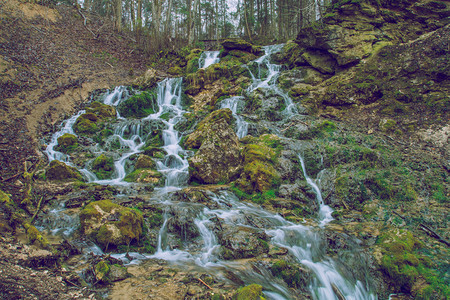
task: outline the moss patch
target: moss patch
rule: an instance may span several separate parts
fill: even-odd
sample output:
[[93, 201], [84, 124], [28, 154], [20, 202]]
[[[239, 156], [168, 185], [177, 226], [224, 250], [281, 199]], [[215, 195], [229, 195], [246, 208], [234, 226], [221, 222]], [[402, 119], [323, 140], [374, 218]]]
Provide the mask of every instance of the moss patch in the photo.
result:
[[93, 161], [91, 166], [94, 172], [98, 179], [106, 179], [111, 178], [115, 170], [114, 165], [114, 161], [112, 157], [109, 157], [104, 154], [102, 154], [99, 156]]
[[128, 118], [142, 118], [147, 116], [156, 112], [158, 106], [156, 102], [157, 100], [157, 96], [155, 92], [144, 91], [144, 92], [135, 95], [124, 101], [119, 104], [117, 108], [121, 116]]
[[74, 168], [69, 166], [62, 162], [55, 160], [53, 160], [50, 164], [49, 168], [46, 172], [46, 178], [50, 179], [51, 180], [66, 180], [68, 179], [83, 180], [83, 179], [80, 173]]
[[78, 141], [76, 136], [72, 134], [66, 133], [57, 139], [58, 144], [55, 148], [55, 150], [65, 153], [67, 153], [72, 152], [77, 146], [78, 148]]

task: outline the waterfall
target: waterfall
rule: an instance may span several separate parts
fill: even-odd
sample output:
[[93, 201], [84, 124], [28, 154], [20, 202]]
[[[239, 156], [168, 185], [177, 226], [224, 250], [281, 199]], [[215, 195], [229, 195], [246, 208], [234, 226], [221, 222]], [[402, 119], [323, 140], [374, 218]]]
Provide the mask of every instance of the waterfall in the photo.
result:
[[220, 58], [218, 57], [220, 53], [219, 51], [206, 51], [202, 53], [199, 59], [199, 69], [204, 68], [206, 68], [211, 65], [219, 62]]
[[237, 96], [228, 98], [222, 100], [220, 108], [229, 108], [232, 112], [232, 114], [236, 121], [236, 133], [239, 139], [240, 139], [246, 136], [248, 132], [248, 124], [242, 117], [238, 115], [238, 110], [240, 106], [244, 105], [244, 100], [243, 102], [244, 97], [240, 96]]
[[[161, 259], [185, 266], [193, 266], [224, 280], [230, 272], [245, 284], [257, 283], [263, 286], [265, 297], [269, 299], [291, 299], [297, 296], [295, 290], [288, 288], [286, 284], [272, 274], [268, 266], [268, 261], [259, 266], [255, 261], [221, 259], [221, 251], [227, 246], [222, 242], [223, 236], [215, 233], [220, 229], [223, 233], [228, 228], [232, 234], [236, 228], [264, 234], [264, 242], [268, 241], [273, 245], [287, 250], [288, 260], [300, 264], [311, 272], [311, 280], [306, 287], [314, 299], [339, 299], [337, 294], [341, 295], [347, 300], [378, 299], [364, 280], [345, 273], [338, 267], [339, 262], [325, 254], [325, 242], [318, 232], [332, 220], [330, 207], [324, 204], [319, 186], [320, 182], [309, 177], [302, 156], [298, 155], [306, 181], [314, 191], [320, 208], [319, 215], [319, 226], [311, 227], [290, 222], [278, 214], [267, 211], [255, 204], [242, 202], [231, 192], [224, 190], [214, 192], [210, 190], [204, 191], [212, 205], [206, 205], [202, 202], [178, 202], [170, 197], [172, 192], [177, 191], [186, 186], [189, 175], [188, 153], [180, 145], [180, 133], [174, 129], [184, 113], [181, 103], [182, 87], [182, 78], [168, 78], [158, 83], [156, 90], [157, 98], [154, 113], [137, 120], [129, 120], [118, 115], [118, 120], [113, 125], [113, 134], [106, 140], [118, 139], [121, 151], [117, 151], [114, 162], [115, 174], [113, 179], [99, 180], [86, 168], [80, 170], [90, 181], [102, 184], [119, 185], [127, 184], [123, 180], [127, 174], [126, 163], [131, 156], [141, 152], [148, 134], [144, 129], [144, 122], [159, 122], [163, 128], [162, 133], [164, 156], [156, 162], [156, 169], [165, 176], [165, 186], [152, 192], [150, 202], [164, 208], [163, 223], [158, 233], [156, 251], [153, 255], [132, 253], [135, 258], [132, 263], [151, 258]], [[246, 92], [250, 93], [258, 89], [270, 89], [283, 99], [286, 105], [285, 116], [289, 117], [297, 113], [296, 105], [276, 84], [282, 66], [270, 63], [270, 56], [280, 50], [282, 45], [263, 47], [266, 54], [254, 61], [257, 70], [250, 71], [253, 81]], [[190, 225], [197, 230], [195, 240], [188, 240], [178, 244], [175, 249], [171, 249], [170, 236], [173, 232], [169, 232], [175, 214], [169, 208], [180, 205], [191, 208]], [[224, 99], [220, 104], [222, 108], [230, 108], [236, 121], [236, 135], [241, 138], [247, 135], [248, 124], [240, 115], [240, 108], [243, 104], [244, 97], [237, 96]], [[72, 126], [83, 110], [66, 121], [59, 132], [54, 134], [46, 150], [49, 160], [60, 159], [70, 164], [70, 157], [54, 150], [58, 137], [65, 133], [73, 133]], [[108, 105], [117, 106], [131, 96], [127, 87], [117, 87], [103, 98], [103, 102]], [[219, 52], [202, 53], [201, 67], [205, 68], [216, 61]], [[130, 264], [126, 254], [115, 254], [114, 256]], [[98, 144], [99, 154], [104, 150]]]

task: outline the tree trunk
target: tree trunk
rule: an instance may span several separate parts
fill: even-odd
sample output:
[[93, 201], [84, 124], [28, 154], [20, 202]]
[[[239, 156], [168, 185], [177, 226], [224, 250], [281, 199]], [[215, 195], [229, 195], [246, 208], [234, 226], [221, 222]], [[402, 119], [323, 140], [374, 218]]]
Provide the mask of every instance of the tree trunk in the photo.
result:
[[120, 32], [122, 31], [122, 0], [116, 0], [115, 5], [115, 26], [117, 31]]

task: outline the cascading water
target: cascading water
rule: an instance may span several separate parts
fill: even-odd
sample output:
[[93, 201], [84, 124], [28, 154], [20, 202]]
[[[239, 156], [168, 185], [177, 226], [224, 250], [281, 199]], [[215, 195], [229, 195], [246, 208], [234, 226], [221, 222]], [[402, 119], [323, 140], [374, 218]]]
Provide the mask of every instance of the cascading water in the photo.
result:
[[288, 116], [294, 114], [298, 112], [296, 107], [291, 98], [277, 86], [277, 80], [279, 76], [282, 66], [271, 63], [270, 59], [272, 54], [276, 53], [280, 51], [284, 45], [280, 43], [280, 45], [263, 46], [263, 50], [265, 51], [265, 54], [257, 59], [253, 63], [257, 65], [256, 71], [252, 72], [250, 68], [247, 67], [249, 71], [253, 81], [253, 83], [248, 87], [247, 92], [250, 93], [260, 88], [269, 89], [276, 93], [279, 96], [283, 98], [286, 107], [284, 111], [285, 115]]
[[236, 133], [239, 139], [240, 139], [246, 136], [248, 132], [248, 123], [240, 116], [238, 114], [239, 107], [243, 105], [244, 101], [243, 102], [244, 97], [240, 96], [234, 96], [236, 97], [232, 97], [222, 100], [221, 104], [221, 108], [229, 108], [232, 112], [234, 119], [235, 117], [236, 123]]
[[[271, 213], [257, 206], [239, 201], [235, 195], [229, 191], [207, 192], [209, 199], [215, 203], [211, 207], [201, 204], [172, 201], [169, 194], [180, 189], [187, 184], [188, 170], [187, 152], [179, 145], [180, 137], [174, 127], [181, 119], [184, 112], [181, 105], [181, 94], [182, 78], [161, 80], [157, 88], [157, 108], [155, 113], [139, 120], [128, 120], [118, 115], [119, 121], [114, 124], [114, 134], [108, 139], [118, 139], [121, 147], [120, 157], [115, 160], [116, 173], [114, 179], [98, 181], [95, 177], [89, 181], [113, 185], [126, 184], [122, 181], [126, 175], [126, 161], [132, 155], [140, 152], [146, 137], [141, 123], [154, 120], [164, 123], [162, 135], [166, 156], [157, 162], [157, 168], [165, 177], [165, 186], [154, 191], [150, 199], [165, 209], [163, 224], [159, 230], [156, 253], [152, 255], [140, 255], [134, 252], [134, 264], [141, 259], [157, 258], [185, 265], [193, 265], [224, 280], [227, 272], [231, 272], [245, 284], [257, 283], [263, 286], [267, 299], [290, 299], [295, 298], [293, 291], [271, 273], [267, 268], [239, 261], [220, 260], [221, 243], [214, 227], [242, 228], [263, 232], [269, 237], [272, 244], [287, 250], [291, 259], [311, 270], [311, 279], [308, 288], [314, 299], [377, 299], [376, 295], [370, 292], [367, 284], [354, 276], [344, 276], [337, 266], [337, 262], [324, 253], [324, 242], [318, 233], [331, 219], [331, 208], [324, 204], [319, 187], [307, 174], [303, 158], [299, 156], [305, 179], [315, 192], [320, 207], [319, 216], [319, 226], [314, 228], [289, 222], [279, 215]], [[289, 97], [277, 87], [276, 83], [281, 67], [270, 63], [270, 56], [281, 49], [282, 45], [264, 47], [266, 54], [255, 61], [258, 70], [250, 73], [254, 81], [246, 92], [250, 93], [258, 89], [270, 89], [284, 99], [286, 106], [285, 113], [287, 118], [297, 112], [295, 105]], [[192, 223], [198, 230], [199, 247], [181, 246], [171, 249], [168, 242], [168, 229], [171, 217], [169, 208], [181, 205], [190, 208], [195, 212]], [[247, 136], [247, 124], [239, 115], [239, 106], [242, 105], [243, 97], [232, 97], [222, 101], [221, 108], [230, 108], [236, 120], [238, 138]], [[53, 150], [59, 136], [65, 133], [73, 133], [71, 127], [80, 113], [67, 120], [61, 131], [55, 134], [46, 151], [50, 160], [59, 159], [70, 163], [70, 158]], [[129, 97], [126, 87], [118, 87], [103, 99], [104, 104], [116, 106]], [[126, 254], [113, 255], [129, 263]], [[252, 219], [263, 225], [254, 225]], [[207, 67], [206, 58], [203, 67]]]
[[220, 53], [219, 51], [206, 51], [202, 53], [199, 59], [199, 68], [206, 68], [211, 65], [214, 64], [218, 63], [220, 60], [220, 58], [218, 57]]

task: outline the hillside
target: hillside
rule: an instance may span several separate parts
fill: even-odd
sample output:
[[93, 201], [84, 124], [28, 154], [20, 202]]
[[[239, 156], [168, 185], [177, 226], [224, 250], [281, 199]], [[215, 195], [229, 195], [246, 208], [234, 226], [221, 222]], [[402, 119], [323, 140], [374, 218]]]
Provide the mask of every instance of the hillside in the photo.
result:
[[[59, 5], [53, 8], [10, 0], [0, 0], [0, 180], [2, 277], [1, 296], [8, 298], [103, 298], [152, 297], [156, 299], [250, 299], [251, 295], [300, 299], [353, 296], [384, 299], [393, 293], [400, 293], [399, 299], [445, 299], [449, 297], [448, 261], [449, 164], [450, 3], [442, 1], [396, 1], [348, 0], [333, 1], [323, 20], [301, 31], [294, 41], [262, 47], [238, 39], [223, 41], [217, 64], [199, 69], [203, 49], [184, 49], [154, 62], [133, 45], [133, 35], [114, 32], [112, 24], [73, 7]], [[51, 135], [62, 131], [58, 124], [84, 109], [67, 133], [52, 141]], [[51, 234], [54, 225], [70, 227], [74, 234], [61, 238]], [[70, 167], [58, 161], [58, 154], [44, 154], [49, 145], [73, 163]], [[167, 73], [184, 78], [161, 81], [167, 71], [156, 70], [163, 63], [170, 67]], [[121, 266], [138, 258], [143, 263]], [[105, 102], [112, 94], [121, 100]]]

